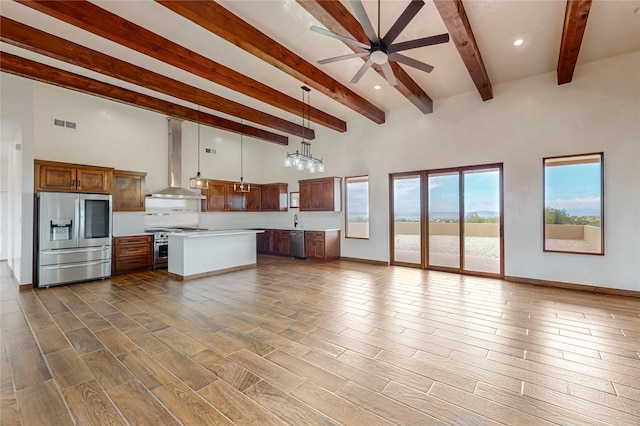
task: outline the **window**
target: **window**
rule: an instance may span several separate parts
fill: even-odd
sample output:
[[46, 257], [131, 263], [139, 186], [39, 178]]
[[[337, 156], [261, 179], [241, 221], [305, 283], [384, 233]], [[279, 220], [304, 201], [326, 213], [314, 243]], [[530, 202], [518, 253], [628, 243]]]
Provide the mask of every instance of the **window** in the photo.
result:
[[352, 238], [369, 239], [369, 191], [368, 176], [358, 176], [356, 177], [345, 177], [346, 199], [346, 227], [345, 238]]
[[546, 158], [544, 160], [544, 251], [590, 254], [604, 255], [603, 204], [603, 153]]

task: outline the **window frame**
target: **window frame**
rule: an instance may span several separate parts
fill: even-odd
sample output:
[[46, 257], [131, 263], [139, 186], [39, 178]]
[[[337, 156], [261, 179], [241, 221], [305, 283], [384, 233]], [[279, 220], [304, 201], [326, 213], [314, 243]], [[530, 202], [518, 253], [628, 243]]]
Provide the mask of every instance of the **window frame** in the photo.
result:
[[[543, 168], [542, 171], [543, 194], [542, 199], [543, 206], [542, 210], [543, 238], [543, 252], [572, 254], [587, 255], [604, 256], [605, 252], [605, 205], [604, 182], [605, 167], [604, 166], [604, 152], [594, 152], [590, 153], [576, 154], [567, 155], [544, 157], [542, 163]], [[550, 207], [547, 203], [547, 167], [554, 167], [573, 164], [586, 164], [591, 162], [580, 161], [580, 157], [592, 157], [599, 156], [599, 162], [593, 160], [593, 163], [599, 163], [600, 167], [600, 177], [599, 181], [600, 189], [599, 193], [600, 197], [600, 251], [596, 252], [567, 250], [548, 248], [547, 243], [547, 208]], [[560, 160], [556, 162], [563, 162], [566, 164], [556, 164], [553, 166], [546, 165], [551, 160]]]
[[[349, 176], [344, 178], [345, 184], [345, 238], [352, 239], [362, 240], [366, 240], [370, 239], [370, 194], [369, 175], [358, 175], [356, 176]], [[351, 236], [349, 234], [349, 200], [348, 195], [349, 193], [348, 186], [351, 180], [353, 184], [354, 183], [358, 183], [367, 182], [367, 214], [369, 227], [367, 229], [367, 237]]]

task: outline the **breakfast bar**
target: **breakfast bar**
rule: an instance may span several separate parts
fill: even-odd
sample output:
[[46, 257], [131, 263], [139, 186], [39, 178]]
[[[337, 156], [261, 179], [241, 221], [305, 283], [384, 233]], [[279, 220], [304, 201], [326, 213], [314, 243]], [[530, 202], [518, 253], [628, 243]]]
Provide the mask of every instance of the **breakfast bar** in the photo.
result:
[[188, 280], [244, 269], [252, 268], [257, 266], [256, 242], [256, 234], [264, 231], [260, 230], [243, 230], [218, 230], [186, 232], [170, 234], [168, 245], [169, 254], [168, 267], [168, 273], [171, 278], [182, 280]]

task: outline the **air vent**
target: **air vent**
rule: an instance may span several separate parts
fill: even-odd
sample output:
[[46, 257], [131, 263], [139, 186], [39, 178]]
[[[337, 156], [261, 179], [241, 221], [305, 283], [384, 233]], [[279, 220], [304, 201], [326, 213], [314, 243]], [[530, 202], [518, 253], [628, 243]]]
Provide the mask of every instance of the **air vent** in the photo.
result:
[[77, 123], [69, 121], [67, 121], [55, 118], [52, 118], [52, 125], [57, 127], [61, 127], [69, 129], [76, 130], [77, 128]]

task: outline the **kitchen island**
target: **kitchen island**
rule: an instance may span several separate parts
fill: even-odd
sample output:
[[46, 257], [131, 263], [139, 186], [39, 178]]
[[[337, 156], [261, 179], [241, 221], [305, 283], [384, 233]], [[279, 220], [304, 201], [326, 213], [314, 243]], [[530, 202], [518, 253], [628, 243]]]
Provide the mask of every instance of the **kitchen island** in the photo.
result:
[[169, 277], [180, 280], [190, 280], [206, 276], [250, 268], [257, 267], [256, 234], [264, 232], [260, 230], [216, 230], [201, 231], [174, 233], [169, 235], [168, 249], [169, 253], [168, 268]]

